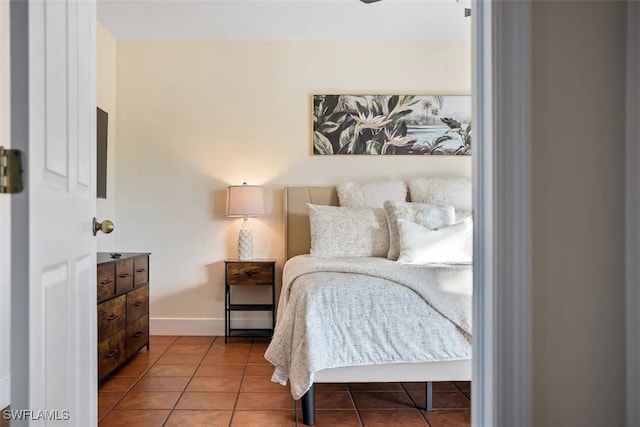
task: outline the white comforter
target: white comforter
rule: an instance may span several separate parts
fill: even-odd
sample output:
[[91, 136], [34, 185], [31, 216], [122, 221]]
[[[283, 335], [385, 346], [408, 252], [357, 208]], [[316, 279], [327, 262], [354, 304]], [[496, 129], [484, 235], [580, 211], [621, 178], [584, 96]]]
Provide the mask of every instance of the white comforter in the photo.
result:
[[313, 383], [315, 373], [323, 369], [346, 366], [460, 360], [471, 359], [471, 302], [472, 278], [470, 266], [420, 266], [401, 264], [381, 258], [324, 259], [306, 256], [299, 256], [289, 260], [285, 267], [276, 327], [273, 338], [264, 357], [276, 366], [272, 381], [285, 385], [289, 379], [293, 397], [298, 400]]

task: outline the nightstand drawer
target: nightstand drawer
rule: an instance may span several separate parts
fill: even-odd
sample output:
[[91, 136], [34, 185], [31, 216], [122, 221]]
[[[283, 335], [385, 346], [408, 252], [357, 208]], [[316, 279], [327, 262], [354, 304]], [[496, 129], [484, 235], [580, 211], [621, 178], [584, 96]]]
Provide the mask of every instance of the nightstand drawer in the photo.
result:
[[148, 259], [149, 258], [146, 256], [135, 258], [135, 275], [134, 286], [138, 286], [144, 284], [148, 281]]
[[227, 263], [227, 283], [230, 285], [273, 285], [274, 269], [273, 271], [274, 265], [272, 263], [250, 262], [240, 262], [238, 263]]
[[113, 264], [107, 264], [105, 265], [99, 265], [97, 268], [97, 300], [100, 301], [105, 299], [115, 294], [115, 269]]
[[98, 305], [97, 324], [98, 322], [98, 341], [101, 341], [115, 333], [126, 326], [126, 315], [125, 300], [126, 296], [122, 295], [109, 301], [102, 303]]
[[149, 308], [149, 290], [148, 285], [130, 292], [127, 295], [127, 323], [130, 324], [144, 315], [148, 314]]
[[133, 266], [134, 268], [133, 260], [126, 260], [116, 263], [115, 267], [116, 275], [116, 293], [121, 293], [130, 289], [133, 287]]

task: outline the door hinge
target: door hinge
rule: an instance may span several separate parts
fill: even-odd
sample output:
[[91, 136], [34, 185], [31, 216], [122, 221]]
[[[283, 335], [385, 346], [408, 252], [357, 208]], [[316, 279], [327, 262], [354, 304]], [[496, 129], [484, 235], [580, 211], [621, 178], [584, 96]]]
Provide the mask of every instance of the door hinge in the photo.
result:
[[19, 193], [23, 190], [23, 180], [22, 176], [23, 172], [22, 167], [22, 154], [20, 150], [10, 149], [6, 149], [0, 145], [0, 193], [14, 194]]

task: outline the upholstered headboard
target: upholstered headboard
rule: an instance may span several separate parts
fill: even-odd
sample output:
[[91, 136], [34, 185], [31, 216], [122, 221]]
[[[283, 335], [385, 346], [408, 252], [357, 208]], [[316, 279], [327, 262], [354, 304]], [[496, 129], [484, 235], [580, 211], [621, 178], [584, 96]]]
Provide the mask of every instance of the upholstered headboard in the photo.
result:
[[[323, 205], [339, 206], [336, 186], [298, 186], [284, 188], [284, 207], [285, 261], [297, 255], [309, 254], [311, 239], [307, 203]], [[420, 178], [416, 181], [427, 181], [427, 183], [421, 182], [416, 183], [416, 194], [420, 195], [421, 190], [423, 199], [432, 200], [427, 203], [450, 205], [463, 211], [470, 211], [472, 207], [472, 199], [471, 180], [467, 178], [435, 178]]]
[[310, 229], [307, 203], [326, 205], [338, 206], [338, 198], [336, 188], [332, 186], [331, 187], [317, 186], [312, 187], [306, 186], [284, 188], [284, 212], [285, 252], [285, 261], [297, 255], [308, 254], [310, 249]]

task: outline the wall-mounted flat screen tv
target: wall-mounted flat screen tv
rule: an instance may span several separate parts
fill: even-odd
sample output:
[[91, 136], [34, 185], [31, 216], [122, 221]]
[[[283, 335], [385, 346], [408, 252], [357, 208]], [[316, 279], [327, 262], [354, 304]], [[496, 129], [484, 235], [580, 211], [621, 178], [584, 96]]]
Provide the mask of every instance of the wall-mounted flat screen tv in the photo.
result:
[[97, 198], [107, 199], [107, 150], [108, 128], [108, 113], [97, 107], [97, 189]]

